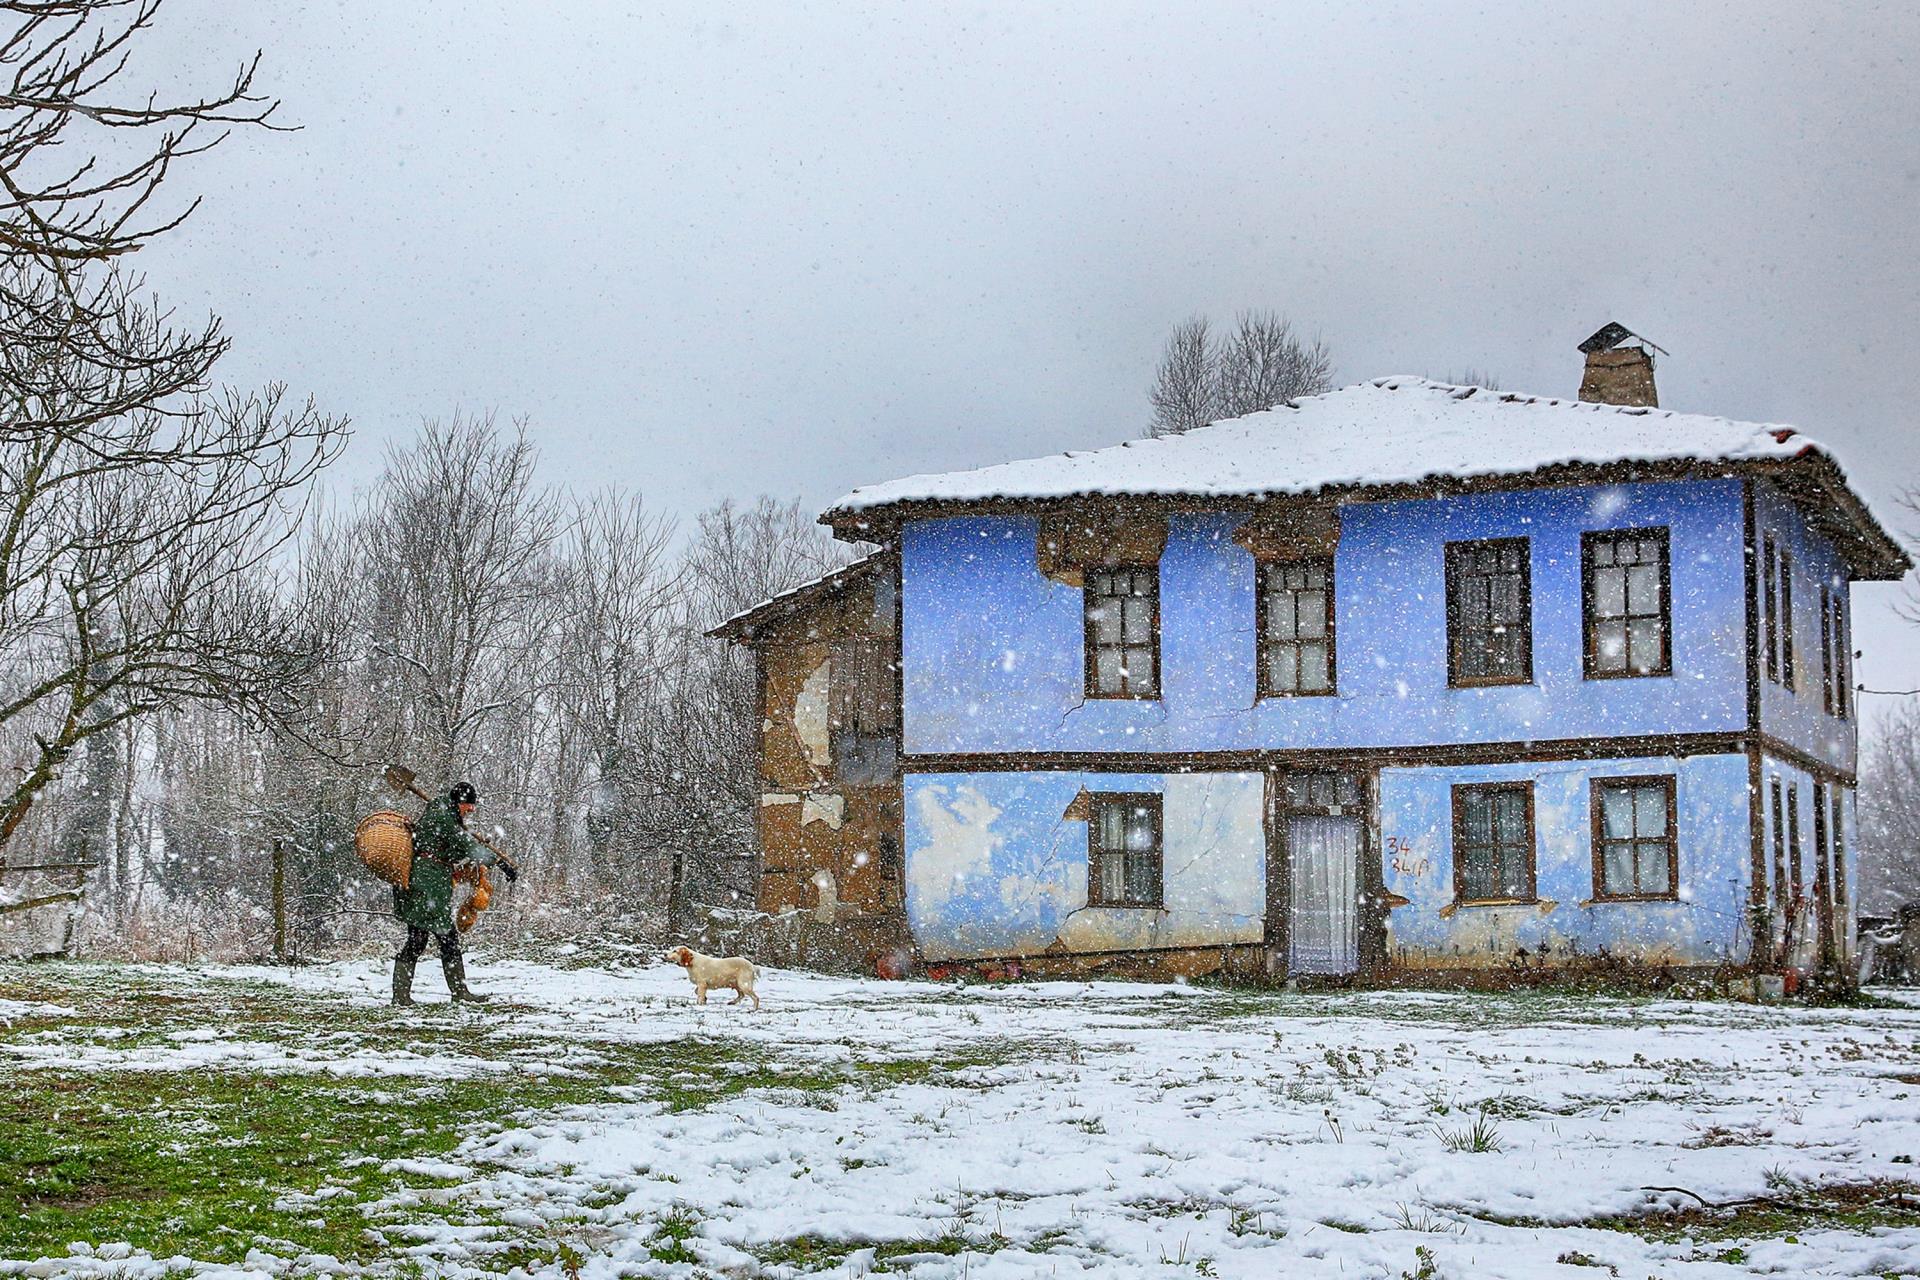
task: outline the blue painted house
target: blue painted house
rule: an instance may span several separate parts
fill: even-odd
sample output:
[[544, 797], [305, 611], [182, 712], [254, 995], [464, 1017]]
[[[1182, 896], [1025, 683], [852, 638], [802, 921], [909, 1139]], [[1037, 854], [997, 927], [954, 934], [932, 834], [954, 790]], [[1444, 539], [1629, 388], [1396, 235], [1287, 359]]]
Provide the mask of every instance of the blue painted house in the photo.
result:
[[[1573, 963], [1600, 955], [1663, 968], [1840, 964], [1853, 946], [1855, 727], [1848, 600], [1853, 580], [1898, 578], [1910, 562], [1851, 490], [1833, 454], [1790, 428], [1668, 412], [1652, 406], [1651, 353], [1613, 347], [1589, 353], [1588, 400], [1560, 400], [1388, 377], [1174, 436], [856, 489], [821, 517], [843, 537], [881, 545], [870, 559], [732, 621], [718, 633], [760, 648], [767, 758], [790, 757], [798, 705], [768, 676], [808, 643], [819, 650], [819, 767], [782, 783], [802, 806], [842, 792], [871, 816], [863, 831], [807, 853], [787, 835], [765, 842], [778, 874], [827, 879], [872, 940], [894, 933], [928, 965], [1019, 961], [1028, 970], [1391, 976]], [[848, 719], [882, 748], [850, 785], [836, 771]], [[840, 618], [831, 638], [809, 619]]]

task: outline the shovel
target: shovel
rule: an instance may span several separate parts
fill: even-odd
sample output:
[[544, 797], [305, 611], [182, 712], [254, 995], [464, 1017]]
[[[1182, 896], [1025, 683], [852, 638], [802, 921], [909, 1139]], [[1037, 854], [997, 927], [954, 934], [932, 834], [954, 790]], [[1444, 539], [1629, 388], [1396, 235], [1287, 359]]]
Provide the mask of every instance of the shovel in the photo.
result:
[[[425, 802], [431, 803], [433, 799], [417, 785], [417, 774], [408, 768], [396, 764], [387, 766], [384, 780], [397, 792], [409, 792]], [[473, 839], [496, 854], [503, 866], [518, 870], [516, 862], [485, 837], [469, 832]]]

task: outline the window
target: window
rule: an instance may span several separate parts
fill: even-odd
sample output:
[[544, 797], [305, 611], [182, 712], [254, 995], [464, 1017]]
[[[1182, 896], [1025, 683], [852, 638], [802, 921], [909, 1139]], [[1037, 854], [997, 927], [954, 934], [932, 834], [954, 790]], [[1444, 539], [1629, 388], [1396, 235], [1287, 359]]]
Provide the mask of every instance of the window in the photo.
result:
[[839, 780], [850, 785], [878, 784], [890, 780], [897, 768], [899, 719], [897, 693], [898, 672], [893, 660], [893, 636], [859, 635], [840, 638], [833, 645], [829, 669], [829, 746]]
[[1802, 874], [1802, 853], [1800, 839], [1800, 809], [1797, 786], [1787, 788], [1787, 802], [1788, 882], [1790, 898], [1800, 898], [1803, 883]]
[[1670, 775], [1596, 780], [1592, 784], [1595, 899], [1641, 899], [1677, 897], [1676, 854], [1675, 779]]
[[1321, 812], [1359, 809], [1363, 802], [1364, 789], [1360, 775], [1346, 772], [1324, 771], [1289, 771], [1285, 776], [1284, 805], [1287, 809]]
[[896, 699], [896, 670], [892, 659], [890, 637], [860, 635], [841, 638], [834, 644], [829, 671], [830, 727], [869, 737], [893, 733], [900, 727]]
[[1828, 786], [1817, 780], [1812, 783], [1811, 809], [1814, 867], [1814, 899], [1821, 914], [1824, 947], [1826, 941], [1824, 931], [1830, 927], [1833, 890], [1827, 804]]
[[1812, 787], [1814, 856], [1815, 860], [1815, 900], [1819, 908], [1820, 946], [1823, 959], [1832, 962], [1845, 947], [1847, 932], [1846, 914], [1847, 876], [1845, 864], [1844, 816], [1841, 785], [1816, 780]]
[[1767, 533], [1763, 541], [1763, 595], [1765, 615], [1765, 664], [1767, 676], [1791, 690], [1795, 689], [1796, 661], [1794, 642], [1794, 615], [1792, 595], [1792, 561], [1789, 552], [1779, 547], [1773, 534]]
[[1530, 902], [1536, 899], [1532, 784], [1528, 783], [1454, 786], [1453, 790], [1453, 843], [1455, 898], [1460, 903], [1489, 902]]
[[1782, 785], [1779, 776], [1770, 778], [1773, 848], [1773, 866], [1774, 890], [1779, 917], [1784, 922], [1791, 903], [1785, 848], [1784, 811]]
[[1259, 696], [1329, 695], [1335, 692], [1333, 562], [1328, 558], [1289, 563], [1263, 562], [1259, 565], [1258, 629], [1261, 639]]
[[1670, 636], [1671, 626], [1668, 531], [1663, 529], [1597, 532], [1583, 534], [1583, 591], [1586, 635], [1585, 674], [1588, 679], [1671, 674]]
[[1158, 568], [1154, 566], [1087, 568], [1085, 578], [1085, 688], [1088, 697], [1152, 699], [1158, 696], [1159, 654]]
[[1830, 715], [1834, 712], [1834, 690], [1835, 678], [1831, 620], [1832, 612], [1831, 591], [1823, 584], [1820, 589], [1819, 609], [1822, 705], [1824, 711]]
[[1778, 548], [1771, 533], [1764, 536], [1763, 576], [1765, 665], [1768, 678], [1778, 683], [1779, 677], [1779, 618], [1778, 597], [1779, 565]]
[[1110, 793], [1090, 795], [1088, 905], [1093, 906], [1157, 907], [1162, 906], [1162, 796], [1149, 793]]
[[[1836, 784], [1829, 788], [1831, 807], [1830, 835], [1832, 850], [1832, 876], [1834, 900], [1844, 915], [1848, 889], [1846, 862], [1846, 846], [1843, 821], [1843, 788]], [[1836, 927], [1843, 933], [1846, 926], [1842, 923]]]
[[1449, 636], [1449, 683], [1455, 686], [1479, 686], [1531, 682], [1530, 574], [1528, 540], [1520, 538], [1447, 544], [1446, 553], [1447, 620]]
[[1844, 719], [1850, 714], [1850, 674], [1845, 629], [1846, 595], [1844, 587], [1837, 589], [1823, 585], [1821, 597], [1823, 689], [1826, 713]]
[[1792, 564], [1790, 555], [1783, 549], [1779, 554], [1778, 602], [1780, 617], [1778, 632], [1780, 644], [1780, 679], [1788, 690], [1796, 689], [1796, 660], [1794, 640], [1794, 615], [1792, 595]]

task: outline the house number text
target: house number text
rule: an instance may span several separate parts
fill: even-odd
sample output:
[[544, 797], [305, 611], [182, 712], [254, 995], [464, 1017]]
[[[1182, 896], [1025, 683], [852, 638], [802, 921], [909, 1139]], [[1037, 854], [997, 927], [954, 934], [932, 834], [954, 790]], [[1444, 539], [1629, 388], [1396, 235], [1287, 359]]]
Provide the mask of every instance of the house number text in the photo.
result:
[[1428, 858], [1418, 853], [1413, 840], [1403, 837], [1388, 834], [1384, 839], [1385, 851], [1390, 861], [1390, 868], [1395, 873], [1421, 878], [1428, 872], [1430, 863]]

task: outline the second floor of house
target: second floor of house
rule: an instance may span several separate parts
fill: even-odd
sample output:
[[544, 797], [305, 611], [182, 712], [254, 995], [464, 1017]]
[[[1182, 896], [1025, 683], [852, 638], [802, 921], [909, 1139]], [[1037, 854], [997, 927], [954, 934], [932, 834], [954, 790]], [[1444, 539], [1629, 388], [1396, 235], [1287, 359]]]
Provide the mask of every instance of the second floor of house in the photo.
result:
[[1518, 489], [1433, 498], [1348, 502], [1279, 515], [1246, 509], [1109, 516], [1093, 505], [1045, 514], [961, 515], [905, 522], [900, 531], [901, 702], [906, 753], [1183, 752], [1451, 745], [1741, 733], [1754, 726], [1803, 753], [1850, 771], [1855, 743], [1848, 567], [1824, 537], [1768, 485], [1739, 477]]

